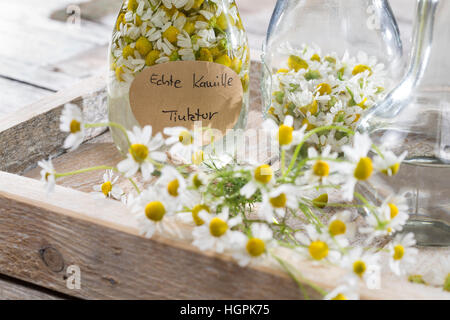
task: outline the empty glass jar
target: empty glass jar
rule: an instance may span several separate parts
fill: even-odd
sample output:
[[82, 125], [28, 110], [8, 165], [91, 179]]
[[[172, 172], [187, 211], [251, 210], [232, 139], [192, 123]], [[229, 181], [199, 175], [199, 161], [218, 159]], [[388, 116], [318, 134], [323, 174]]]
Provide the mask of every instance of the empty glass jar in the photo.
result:
[[[402, 47], [397, 25], [387, 1], [381, 0], [278, 0], [269, 28], [263, 56], [264, 67], [262, 88], [264, 113], [280, 124], [288, 114], [293, 116], [296, 129], [307, 124], [307, 130], [326, 125], [343, 125], [355, 130], [363, 112], [369, 109], [384, 98], [386, 94], [400, 78], [404, 71], [404, 62], [402, 58]], [[341, 146], [349, 142], [349, 138], [345, 133], [332, 131], [313, 136], [314, 141], [319, 147], [329, 143], [338, 152]]]
[[450, 47], [449, 37], [450, 33], [450, 1], [442, 0], [419, 0], [417, 7], [417, 12], [410, 64], [406, 75], [398, 87], [388, 95], [385, 101], [374, 108], [362, 119], [361, 128], [370, 132], [373, 139], [376, 143], [385, 145], [399, 154], [407, 152], [402, 168], [395, 177], [386, 177], [379, 180], [374, 186], [375, 196], [382, 196], [387, 193], [396, 193], [405, 192], [409, 200], [409, 209], [412, 215], [406, 230], [414, 231], [418, 243], [422, 245], [450, 246], [450, 61], [448, 54]]

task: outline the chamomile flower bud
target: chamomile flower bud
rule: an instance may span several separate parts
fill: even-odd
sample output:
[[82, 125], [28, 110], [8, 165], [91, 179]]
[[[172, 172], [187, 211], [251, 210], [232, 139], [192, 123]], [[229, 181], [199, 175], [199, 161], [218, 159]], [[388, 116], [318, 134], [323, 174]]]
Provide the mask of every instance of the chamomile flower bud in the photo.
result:
[[91, 193], [97, 198], [112, 198], [117, 200], [121, 200], [124, 194], [122, 189], [117, 183], [119, 177], [114, 175], [114, 172], [111, 170], [107, 170], [103, 177], [103, 181], [100, 185], [96, 185], [92, 188], [96, 191]]
[[43, 160], [38, 162], [38, 165], [41, 169], [40, 173], [41, 177], [41, 181], [45, 184], [45, 189], [46, 187], [47, 194], [53, 192], [56, 184], [56, 175], [55, 177], [56, 172], [55, 170], [51, 159], [47, 160]]
[[405, 274], [409, 271], [408, 268], [412, 266], [415, 262], [415, 258], [418, 252], [418, 251], [415, 247], [416, 242], [412, 233], [406, 234], [400, 234], [395, 237], [392, 242], [389, 243], [388, 247], [390, 256], [389, 265], [391, 269], [396, 275], [400, 275]]
[[68, 132], [69, 136], [65, 139], [64, 144], [64, 148], [69, 149], [72, 151], [78, 148], [84, 140], [84, 133], [85, 131], [84, 126], [83, 115], [81, 109], [77, 106], [73, 104], [65, 104], [60, 120], [60, 130], [63, 132]]

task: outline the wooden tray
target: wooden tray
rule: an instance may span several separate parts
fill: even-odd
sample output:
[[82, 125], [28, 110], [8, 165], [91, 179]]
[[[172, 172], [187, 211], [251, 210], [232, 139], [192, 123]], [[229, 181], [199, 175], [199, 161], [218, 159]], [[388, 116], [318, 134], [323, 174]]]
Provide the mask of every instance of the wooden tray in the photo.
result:
[[[82, 106], [86, 117], [91, 121], [104, 121], [106, 110], [105, 80], [101, 77], [87, 80], [74, 87], [44, 99], [0, 120], [0, 258], [0, 298], [65, 298], [72, 297], [90, 299], [303, 299], [305, 291], [310, 298], [321, 298], [307, 283], [317, 285], [326, 290], [334, 289], [344, 272], [336, 267], [317, 266], [307, 261], [294, 261], [283, 252], [278, 253], [302, 272], [297, 277], [304, 286], [304, 292], [278, 264], [270, 263], [256, 267], [241, 268], [227, 256], [201, 252], [185, 241], [159, 236], [150, 240], [140, 237], [128, 210], [120, 202], [109, 200], [100, 202], [88, 194], [94, 185], [100, 183], [103, 172], [60, 179], [54, 193], [47, 196], [39, 177], [39, 170], [35, 168], [37, 161], [53, 156], [55, 167], [60, 171], [68, 171], [83, 167], [103, 164], [114, 165], [122, 158], [111, 141], [109, 133], [100, 129], [90, 131], [84, 144], [75, 152], [65, 153], [61, 148], [65, 135], [59, 132], [59, 117], [64, 104], [70, 102]], [[360, 296], [364, 299], [450, 299], [450, 295], [438, 289], [415, 284], [386, 275], [382, 280], [382, 290], [363, 289]], [[249, 127], [257, 127], [261, 121], [259, 90], [260, 63], [252, 63], [252, 104]], [[67, 284], [67, 268], [73, 265], [79, 266], [81, 273], [81, 289], [68, 289]], [[174, 226], [188, 238], [189, 231], [186, 227]]]

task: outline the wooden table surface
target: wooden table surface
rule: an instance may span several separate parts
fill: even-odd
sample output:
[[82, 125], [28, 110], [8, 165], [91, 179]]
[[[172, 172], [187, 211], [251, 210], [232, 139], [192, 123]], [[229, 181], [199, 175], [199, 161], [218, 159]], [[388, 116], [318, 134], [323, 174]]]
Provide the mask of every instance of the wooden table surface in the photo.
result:
[[[107, 49], [117, 12], [122, 0], [79, 0], [79, 6], [72, 6], [77, 0], [44, 0], [37, 5], [36, 0], [0, 0], [0, 40], [2, 44], [0, 52], [0, 117], [15, 111], [61, 89], [67, 88], [84, 79], [106, 72]], [[272, 11], [277, 0], [237, 0], [238, 5], [248, 34], [251, 48], [254, 52], [261, 49]], [[23, 298], [34, 299], [59, 299], [68, 297], [5, 277], [0, 277], [0, 298], [19, 299]], [[397, 17], [407, 48], [412, 21], [414, 5], [414, 0], [390, 0]], [[70, 11], [76, 13], [81, 9], [81, 26], [68, 23]]]
[[[106, 72], [107, 47], [118, 10], [122, 0], [79, 0], [79, 5], [71, 5], [77, 1], [71, 0], [45, 0], [36, 5], [36, 0], [0, 0], [0, 39], [2, 46], [0, 53], [0, 117], [16, 110], [58, 90], [68, 87], [83, 79]], [[261, 48], [276, 0], [237, 0], [238, 5], [248, 34], [251, 48], [254, 53]], [[404, 31], [404, 39], [408, 38], [414, 4], [414, 0], [391, 0], [391, 4], [398, 17], [399, 24]], [[79, 9], [81, 13], [81, 26], [69, 23], [77, 15]], [[67, 13], [76, 12], [71, 16]]]

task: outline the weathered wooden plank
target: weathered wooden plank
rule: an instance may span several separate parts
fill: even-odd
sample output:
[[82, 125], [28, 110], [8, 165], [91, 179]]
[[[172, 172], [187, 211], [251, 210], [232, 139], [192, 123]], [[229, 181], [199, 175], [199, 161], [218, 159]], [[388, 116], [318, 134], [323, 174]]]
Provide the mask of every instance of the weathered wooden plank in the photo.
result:
[[[13, 114], [0, 118], [0, 170], [14, 172], [21, 172], [29, 167], [33, 167], [40, 159], [63, 152], [61, 147], [66, 135], [59, 131], [59, 118], [64, 104], [70, 102], [77, 104], [83, 108], [87, 121], [100, 122], [106, 120], [106, 96], [104, 88], [105, 81], [103, 77], [88, 80], [61, 92], [45, 98]], [[89, 130], [88, 139], [101, 133], [104, 129]]]
[[27, 283], [10, 278], [2, 276], [0, 276], [0, 300], [60, 300], [64, 299], [63, 297], [46, 289], [35, 286], [31, 286]]
[[[0, 172], [0, 244], [3, 249], [0, 258], [0, 269], [6, 274], [60, 292], [82, 298], [193, 299], [267, 299], [303, 298], [295, 283], [272, 263], [245, 269], [239, 267], [227, 256], [200, 252], [188, 244], [191, 228], [174, 224], [168, 227], [174, 235], [158, 236], [149, 241], [139, 237], [133, 220], [125, 207], [120, 202], [109, 200], [97, 200], [89, 195], [59, 186], [54, 194], [46, 196], [41, 183], [37, 181]], [[361, 297], [367, 299], [450, 299], [450, 295], [439, 289], [417, 285], [383, 274], [381, 290], [361, 289]], [[333, 288], [343, 275], [343, 270], [334, 267], [318, 266], [308, 261], [295, 259], [281, 250], [278, 254], [301, 271], [303, 277], [327, 290]], [[71, 290], [66, 287], [65, 270], [69, 265], [78, 265], [81, 270], [81, 290]], [[51, 259], [47, 261], [42, 251], [52, 249]], [[308, 293], [317, 299], [318, 295], [309, 289]]]
[[[61, 146], [65, 136], [59, 129], [59, 119], [63, 104], [71, 102], [84, 107], [86, 120], [92, 122], [99, 122], [107, 119], [106, 104], [105, 77], [94, 77], [49, 97], [43, 99], [15, 113], [0, 119], [0, 166], [0, 170], [16, 173], [21, 173], [35, 166], [38, 160], [62, 153]], [[262, 121], [261, 108], [261, 100], [259, 88], [259, 81], [261, 70], [260, 63], [253, 61], [251, 71], [251, 109], [249, 115], [250, 122], [249, 127], [258, 127]], [[95, 129], [88, 134], [87, 139], [94, 137], [105, 130]], [[21, 141], [20, 145], [14, 142]], [[25, 153], [28, 157], [22, 157]]]
[[49, 90], [32, 86], [27, 84], [12, 80], [0, 77], [0, 86], [1, 90], [0, 97], [0, 117], [18, 110], [20, 106], [26, 105], [36, 101], [50, 94], [54, 93], [54, 91]]
[[[57, 187], [57, 194], [46, 197], [39, 182], [7, 174], [0, 173], [0, 240], [2, 251], [0, 258], [0, 266], [3, 273], [61, 292], [82, 298], [135, 299], [276, 299], [290, 299], [301, 298], [297, 285], [283, 273], [266, 269], [241, 268], [227, 258], [201, 253], [185, 243], [159, 238], [152, 240], [145, 240], [137, 236], [137, 232], [125, 207], [120, 203], [107, 200], [99, 202], [84, 194], [68, 189]], [[66, 287], [65, 272], [69, 265], [78, 265], [81, 270], [81, 290], [71, 290]], [[50, 247], [54, 252], [52, 261], [46, 261], [40, 252]], [[80, 210], [88, 213], [79, 215]], [[15, 187], [8, 187], [12, 182]]]

